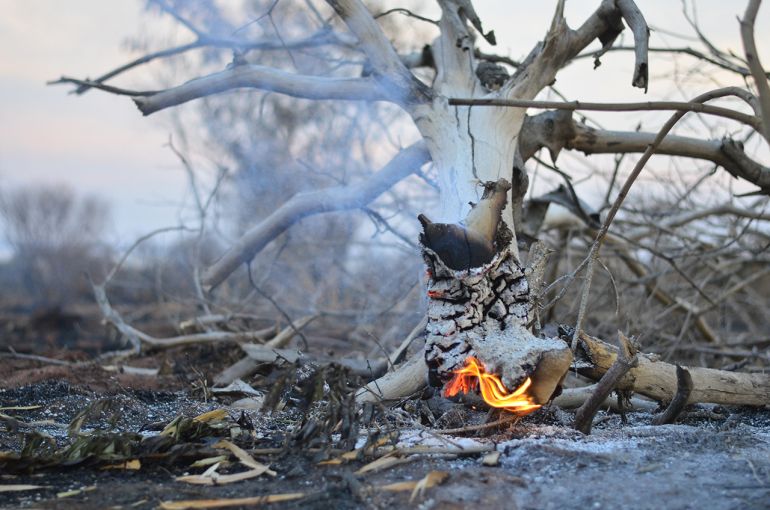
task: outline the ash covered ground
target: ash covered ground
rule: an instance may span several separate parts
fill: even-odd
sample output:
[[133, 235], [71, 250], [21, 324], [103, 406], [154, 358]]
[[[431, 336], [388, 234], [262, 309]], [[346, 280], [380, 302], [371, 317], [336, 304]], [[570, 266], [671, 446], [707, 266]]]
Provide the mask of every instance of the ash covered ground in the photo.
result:
[[[60, 379], [0, 390], [1, 407], [32, 406], [28, 409], [0, 411], [19, 420], [15, 425], [6, 419], [0, 437], [4, 466], [0, 485], [35, 484], [41, 489], [0, 493], [1, 508], [157, 508], [172, 501], [299, 494], [295, 500], [270, 504], [270, 508], [466, 508], [470, 507], [535, 509], [564, 508], [766, 508], [770, 497], [770, 410], [700, 406], [687, 412], [676, 425], [653, 426], [651, 413], [631, 412], [625, 416], [600, 411], [590, 437], [571, 429], [572, 412], [547, 407], [519, 420], [494, 427], [472, 430], [488, 421], [500, 420], [500, 415], [457, 404], [436, 403], [436, 398], [410, 401], [381, 415], [376, 424], [359, 423], [356, 444], [358, 454], [347, 455], [338, 447], [341, 439], [337, 427], [324, 442], [307, 424], [312, 416], [318, 428], [323, 428], [324, 398], [304, 416], [287, 397], [285, 409], [269, 412], [232, 406], [236, 396], [208, 400], [188, 389], [131, 388], [115, 383], [97, 384], [98, 372], [91, 381], [68, 382]], [[120, 469], [103, 460], [88, 456], [22, 469], [10, 462], [8, 452], [23, 452], [32, 432], [48, 437], [61, 448], [72, 444], [76, 437], [104, 434], [141, 436], [139, 441], [155, 438], [178, 416], [193, 417], [215, 409], [224, 410], [226, 427], [187, 437], [156, 456], [140, 450], [127, 456], [141, 458], [140, 469]], [[235, 483], [209, 486], [195, 485], [175, 479], [181, 475], [202, 473], [207, 467], [191, 468], [192, 461], [218, 453], [211, 448], [222, 438], [229, 439], [276, 472]], [[67, 425], [95, 402], [109, 402], [85, 417], [77, 435], [68, 434]], [[223, 474], [242, 472], [245, 468], [233, 459], [218, 470]], [[437, 482], [417, 491], [412, 486], [437, 471]], [[470, 429], [462, 432], [442, 433], [456, 425]]]

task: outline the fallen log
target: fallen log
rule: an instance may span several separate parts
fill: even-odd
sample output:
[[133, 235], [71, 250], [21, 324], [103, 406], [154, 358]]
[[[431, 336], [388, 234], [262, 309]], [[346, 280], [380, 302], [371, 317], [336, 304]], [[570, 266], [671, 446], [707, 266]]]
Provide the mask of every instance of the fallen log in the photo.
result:
[[[687, 367], [693, 384], [686, 404], [701, 403], [711, 403], [725, 405], [770, 406], [770, 374], [751, 374], [696, 367]], [[628, 373], [618, 381], [616, 389], [635, 392], [661, 402], [669, 402], [675, 398], [678, 386], [676, 365], [662, 361], [655, 354], [638, 354], [638, 366], [630, 369]], [[616, 347], [581, 331], [578, 341], [575, 365], [578, 373], [595, 380], [599, 379], [607, 372], [617, 359], [618, 351]]]
[[384, 402], [395, 401], [409, 396], [423, 389], [427, 384], [427, 377], [428, 369], [423, 356], [417, 355], [399, 366], [393, 371], [387, 373], [378, 379], [369, 383], [357, 391], [356, 400], [359, 404], [370, 402]]
[[[725, 405], [770, 406], [770, 374], [751, 374], [696, 367], [687, 367], [693, 384], [686, 404], [707, 403]], [[661, 361], [656, 354], [640, 354], [638, 355], [638, 366], [631, 369], [617, 384], [616, 389], [636, 393], [661, 403], [670, 403], [676, 395], [679, 386], [676, 365]], [[422, 357], [416, 356], [358, 391], [357, 398], [358, 403], [377, 401], [396, 401], [417, 392], [426, 386], [428, 369]], [[598, 381], [617, 360], [617, 347], [581, 332], [573, 368], [581, 375]], [[555, 405], [566, 408], [579, 407], [595, 390], [594, 386], [567, 390], [552, 401]], [[633, 399], [634, 407], [651, 412], [656, 407], [638, 399]]]

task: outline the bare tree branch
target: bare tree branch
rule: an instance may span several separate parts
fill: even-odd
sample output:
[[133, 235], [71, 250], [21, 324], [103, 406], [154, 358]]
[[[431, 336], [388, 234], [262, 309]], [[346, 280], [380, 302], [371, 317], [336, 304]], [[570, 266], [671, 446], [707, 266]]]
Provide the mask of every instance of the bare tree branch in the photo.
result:
[[374, 71], [375, 77], [382, 87], [383, 92], [393, 101], [399, 104], [407, 104], [425, 101], [430, 95], [430, 90], [412, 74], [402, 62], [392, 45], [383, 32], [370, 12], [360, 0], [327, 0], [327, 2], [347, 25], [353, 34], [358, 38], [360, 47], [367, 56]]
[[299, 75], [268, 67], [256, 65], [236, 65], [226, 70], [189, 81], [181, 85], [144, 97], [138, 97], [133, 100], [144, 115], [149, 115], [163, 109], [185, 103], [192, 100], [218, 93], [240, 88], [252, 88], [281, 93], [295, 97], [311, 99], [363, 100], [368, 101], [388, 100], [388, 96], [383, 92], [376, 81], [370, 78], [336, 78]]
[[[766, 406], [770, 401], [770, 375], [761, 373], [754, 374], [730, 372], [706, 368], [690, 367], [689, 371], [693, 382], [693, 387], [687, 403], [710, 403], [732, 405]], [[675, 396], [677, 388], [676, 366], [659, 360], [659, 356], [639, 353], [638, 357], [639, 365], [619, 381], [617, 388], [626, 391], [632, 391], [659, 401], [671, 401]], [[578, 372], [592, 379], [597, 379], [607, 372], [618, 357], [618, 348], [581, 332], [579, 336], [579, 350], [576, 356]], [[591, 360], [583, 366], [583, 360]]]
[[[533, 156], [539, 149], [547, 147], [555, 161], [562, 149], [578, 150], [586, 154], [608, 154], [643, 153], [655, 139], [657, 134], [648, 132], [599, 130], [575, 122], [566, 110], [545, 112], [526, 118], [519, 142], [519, 146], [522, 157], [525, 161]], [[729, 139], [717, 140], [706, 140], [668, 134], [659, 145], [655, 154], [686, 157], [710, 161], [722, 167], [736, 178], [740, 178], [759, 186], [765, 193], [770, 192], [770, 168], [765, 167], [749, 158], [743, 150], [742, 144]]]
[[[750, 70], [736, 63], [715, 58], [691, 47], [674, 47], [670, 48], [660, 47], [650, 47], [647, 51], [651, 53], [682, 54], [690, 56], [696, 59], [708, 62], [713, 65], [729, 71], [734, 72], [742, 76], [751, 76]], [[636, 47], [632, 46], [614, 46], [606, 50], [607, 53], [612, 52], [636, 51]], [[576, 56], [573, 60], [596, 57], [594, 53], [588, 52]], [[765, 72], [766, 76], [770, 76], [770, 72]]]
[[[677, 123], [687, 113], [684, 111], [678, 111], [667, 121], [659, 131], [653, 141], [647, 148], [630, 173], [617, 196], [596, 236], [595, 240], [591, 246], [589, 253], [585, 260], [587, 262], [585, 279], [583, 285], [575, 331], [572, 341], [572, 349], [576, 348], [578, 338], [583, 323], [591, 286], [594, 264], [611, 225], [616, 215], [634, 183], [649, 160], [660, 144]], [[700, 103], [734, 94], [732, 88], [724, 88], [711, 91], [700, 95], [693, 99], [692, 103]]]
[[689, 372], [680, 366], [676, 364], [677, 386], [677, 392], [664, 412], [654, 417], [652, 423], [655, 425], [660, 425], [673, 423], [682, 412], [686, 406], [693, 389], [693, 382]]
[[764, 127], [762, 133], [766, 140], [770, 143], [770, 90], [764, 70], [759, 60], [754, 37], [754, 27], [761, 0], [750, 0], [743, 18], [740, 22], [741, 33], [747, 62], [757, 88], [761, 106], [761, 118]]
[[659, 101], [616, 103], [583, 102], [579, 101], [564, 102], [556, 101], [545, 101], [522, 99], [472, 98], [450, 98], [449, 105], [484, 106], [496, 106], [526, 108], [541, 108], [571, 110], [604, 111], [620, 112], [631, 111], [659, 111], [672, 110], [682, 112], [695, 112], [714, 115], [738, 121], [748, 125], [755, 129], [760, 129], [761, 125], [758, 119], [750, 115], [745, 114], [726, 108], [692, 102], [680, 101]]
[[576, 411], [574, 423], [574, 428], [584, 434], [590, 434], [594, 418], [600, 407], [617, 385], [620, 379], [626, 375], [630, 369], [638, 365], [638, 360], [629, 340], [619, 330], [618, 334], [619, 344], [619, 354], [611, 366], [602, 376], [591, 395]]
[[242, 264], [249, 261], [272, 240], [302, 218], [319, 213], [360, 208], [368, 205], [371, 201], [430, 160], [423, 143], [419, 142], [403, 150], [397, 155], [381, 170], [363, 182], [343, 187], [337, 187], [296, 195], [257, 225], [245, 233], [227, 253], [207, 270], [203, 278], [204, 286], [210, 290], [218, 285]]
[[455, 0], [442, 0], [438, 2], [442, 12], [442, 16], [439, 22], [440, 34], [431, 47], [437, 72], [435, 88], [441, 95], [454, 95], [459, 93], [472, 94], [475, 88], [479, 83], [475, 71], [473, 40], [461, 8]]
[[643, 88], [647, 93], [648, 83], [648, 61], [649, 29], [642, 13], [632, 0], [615, 0], [623, 18], [631, 29], [633, 33], [635, 45], [635, 68], [632, 84], [634, 87]]
[[[260, 40], [252, 41], [233, 38], [222, 38], [201, 34], [195, 41], [170, 48], [146, 54], [114, 69], [92, 80], [86, 79], [72, 92], [79, 95], [109, 80], [134, 68], [158, 59], [166, 58], [184, 53], [196, 49], [211, 47], [236, 50], [240, 51], [257, 50], [267, 51], [274, 50], [282, 51], [287, 50], [303, 49], [337, 44], [351, 47], [355, 44], [355, 40], [348, 40], [341, 34], [337, 34], [325, 28], [308, 37], [300, 39], [277, 42], [273, 40]], [[63, 77], [59, 80], [52, 83], [74, 82], [69, 78]]]
[[[733, 176], [750, 182], [761, 188], [763, 192], [770, 193], [770, 169], [750, 159], [743, 150], [742, 144], [729, 139], [717, 140], [705, 140], [668, 134], [663, 140], [655, 152], [660, 155], [680, 156], [711, 161], [722, 167]], [[655, 133], [641, 132], [602, 131], [578, 124], [576, 128], [576, 136], [567, 143], [566, 148], [581, 151], [586, 154], [613, 153], [642, 153], [655, 139]]]
[[[511, 99], [531, 99], [554, 80], [557, 72], [568, 63], [595, 39], [599, 39], [603, 46], [597, 57], [609, 48], [622, 30], [621, 11], [614, 0], [603, 0], [598, 9], [577, 29], [570, 29], [563, 17], [563, 4], [559, 2], [549, 31], [545, 40], [537, 45], [520, 67], [503, 92], [502, 96]], [[631, 11], [633, 2], [628, 0], [627, 11]]]

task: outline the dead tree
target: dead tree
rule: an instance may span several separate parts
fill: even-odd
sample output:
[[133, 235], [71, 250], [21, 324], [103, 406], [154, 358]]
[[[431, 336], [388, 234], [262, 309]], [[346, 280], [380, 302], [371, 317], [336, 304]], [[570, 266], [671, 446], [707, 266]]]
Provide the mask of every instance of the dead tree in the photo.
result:
[[[762, 194], [770, 191], [770, 171], [745, 153], [740, 142], [728, 138], [706, 141], [667, 133], [685, 112], [716, 116], [766, 134], [768, 103], [766, 79], [753, 47], [753, 23], [759, 3], [752, 1], [742, 24], [749, 74], [756, 80], [759, 96], [738, 88], [721, 89], [687, 102], [658, 101], [624, 104], [537, 101], [537, 96], [554, 82], [559, 71], [579, 56], [594, 41], [601, 42], [595, 60], [611, 49], [622, 30], [629, 26], [634, 42], [634, 64], [630, 85], [647, 91], [649, 76], [649, 30], [643, 15], [633, 0], [597, 0], [596, 9], [574, 28], [566, 23], [563, 0], [559, 0], [549, 28], [511, 75], [497, 63], [506, 59], [480, 53], [475, 46], [479, 36], [494, 45], [495, 33], [485, 31], [471, 0], [437, 0], [441, 12], [436, 39], [419, 54], [399, 55], [368, 8], [359, 0], [326, 0], [350, 33], [338, 33], [326, 28], [303, 39], [281, 41], [284, 49], [329, 45], [364, 57], [360, 76], [310, 76], [247, 62], [242, 56], [251, 49], [267, 45], [263, 41], [216, 40], [192, 28], [198, 40], [190, 47], [179, 47], [168, 52], [179, 53], [203, 46], [232, 47], [236, 57], [227, 68], [157, 92], [125, 90], [107, 84], [113, 77], [148, 60], [165, 57], [157, 53], [91, 80], [62, 77], [59, 81], [76, 84], [80, 93], [92, 88], [130, 96], [144, 116], [214, 94], [251, 89], [316, 100], [379, 101], [396, 105], [410, 117], [423, 139], [398, 155], [368, 182], [342, 189], [334, 188], [294, 198], [250, 230], [202, 274], [202, 287], [210, 292], [301, 217], [330, 211], [360, 207], [430, 160], [435, 169], [440, 198], [438, 218], [421, 217], [423, 254], [429, 270], [428, 289], [431, 298], [428, 310], [426, 361], [434, 383], [443, 385], [470, 356], [476, 357], [511, 390], [528, 378], [533, 379], [532, 400], [539, 405], [552, 397], [573, 358], [568, 343], [558, 338], [542, 338], [531, 333], [534, 318], [533, 266], [525, 267], [517, 238], [525, 236], [523, 204], [528, 185], [525, 163], [544, 147], [554, 160], [563, 149], [594, 153], [644, 152], [644, 156], [621, 191], [600, 230], [583, 268], [588, 268], [584, 299], [588, 294], [594, 262], [618, 210], [635, 179], [653, 152], [712, 161], [736, 177], [754, 183]], [[670, 110], [678, 113], [659, 133], [605, 131], [574, 122], [570, 113], [577, 110], [623, 111]], [[413, 360], [400, 372], [388, 375], [368, 395], [395, 399], [421, 385], [426, 376], [422, 362]], [[749, 105], [751, 113], [708, 104], [711, 99], [734, 96]], [[529, 109], [553, 109], [530, 117]], [[585, 310], [583, 302], [577, 322], [580, 326]]]

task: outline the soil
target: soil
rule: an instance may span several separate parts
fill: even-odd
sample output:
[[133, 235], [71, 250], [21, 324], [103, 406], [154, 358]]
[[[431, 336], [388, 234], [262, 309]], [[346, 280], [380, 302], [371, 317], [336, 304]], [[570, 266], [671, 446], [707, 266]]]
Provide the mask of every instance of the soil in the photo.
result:
[[[591, 436], [585, 436], [570, 428], [571, 413], [556, 409], [542, 409], [510, 426], [468, 434], [440, 435], [441, 425], [428, 426], [409, 421], [409, 414], [436, 402], [416, 400], [404, 406], [396, 442], [399, 447], [431, 446], [454, 450], [484, 447], [501, 452], [497, 466], [484, 466], [483, 454], [457, 455], [452, 454], [410, 455], [404, 463], [379, 471], [362, 474], [354, 473], [376, 457], [366, 457], [336, 465], [319, 465], [320, 461], [339, 458], [339, 453], [329, 449], [282, 448], [293, 411], [270, 413], [230, 407], [233, 396], [212, 400], [178, 376], [126, 376], [89, 367], [43, 366], [30, 361], [4, 359], [0, 364], [5, 383], [0, 391], [0, 407], [41, 405], [33, 410], [2, 411], [26, 422], [46, 420], [60, 425], [40, 424], [35, 429], [52, 437], [59, 445], [70, 442], [65, 425], [95, 400], [108, 398], [117, 414], [105, 413], [85, 422], [81, 434], [107, 429], [114, 433], [138, 432], [151, 437], [178, 415], [192, 417], [211, 410], [225, 408], [233, 420], [247, 418], [253, 425], [251, 450], [256, 460], [269, 465], [277, 473], [221, 486], [200, 486], [174, 480], [179, 475], [202, 472], [205, 468], [190, 469], [190, 461], [169, 463], [143, 462], [139, 470], [106, 469], [86, 462], [70, 466], [60, 465], [28, 473], [0, 474], [0, 484], [34, 484], [44, 488], [20, 492], [0, 492], [0, 508], [157, 508], [163, 501], [241, 497], [300, 492], [305, 496], [295, 501], [271, 504], [270, 508], [465, 508], [481, 505], [485, 508], [551, 509], [562, 508], [711, 508], [716, 509], [767, 508], [770, 497], [770, 410], [701, 407], [687, 414], [679, 424], [652, 427], [650, 413], [629, 413], [625, 425], [619, 415], [599, 413]], [[449, 473], [443, 484], [425, 490], [410, 503], [412, 491], [390, 492], [377, 488], [387, 484], [420, 480], [433, 470]], [[20, 452], [23, 429], [0, 432], [0, 451]], [[456, 404], [448, 405], [463, 423], [481, 423], [487, 414]], [[220, 472], [243, 472], [244, 468], [235, 463]], [[18, 384], [27, 375], [32, 384]]]

